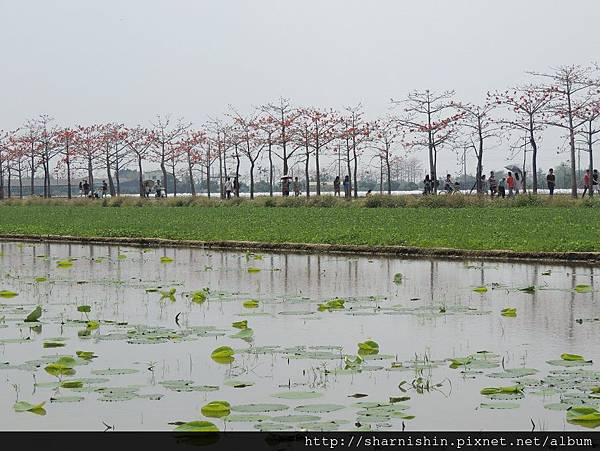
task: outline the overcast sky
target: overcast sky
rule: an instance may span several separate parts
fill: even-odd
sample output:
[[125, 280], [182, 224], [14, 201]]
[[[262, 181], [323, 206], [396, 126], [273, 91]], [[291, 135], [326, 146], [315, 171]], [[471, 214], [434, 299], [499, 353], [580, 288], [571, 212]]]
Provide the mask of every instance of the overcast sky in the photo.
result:
[[[285, 96], [296, 104], [341, 107], [362, 102], [371, 117], [388, 112], [390, 97], [401, 98], [411, 89], [455, 89], [459, 98], [474, 102], [483, 101], [488, 90], [505, 88], [527, 80], [526, 70], [542, 70], [561, 64], [586, 64], [598, 59], [600, 4], [597, 0], [372, 0], [101, 0], [0, 0], [0, 38], [3, 64], [0, 68], [0, 129], [16, 128], [27, 118], [46, 112], [62, 124], [92, 123], [104, 121], [145, 124], [157, 114], [173, 113], [200, 125], [210, 115], [222, 114], [230, 103], [242, 110]], [[558, 140], [549, 138], [543, 143], [542, 168], [567, 156], [555, 154]], [[487, 166], [505, 164], [505, 150], [491, 154]], [[441, 169], [456, 170], [455, 156], [449, 154], [441, 158]]]

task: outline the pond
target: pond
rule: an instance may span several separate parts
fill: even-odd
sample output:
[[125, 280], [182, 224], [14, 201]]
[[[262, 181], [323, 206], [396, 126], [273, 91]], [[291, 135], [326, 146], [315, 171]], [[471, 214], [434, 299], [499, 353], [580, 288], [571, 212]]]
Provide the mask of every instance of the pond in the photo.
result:
[[[532, 430], [571, 430], [599, 426], [592, 409], [600, 409], [600, 368], [600, 298], [597, 268], [535, 264], [386, 258], [338, 255], [269, 254], [178, 248], [139, 248], [118, 246], [3, 242], [0, 246], [0, 416], [3, 430], [172, 430], [185, 421], [210, 421], [220, 430], [398, 430]], [[592, 417], [577, 422], [577, 417], [592, 413]]]

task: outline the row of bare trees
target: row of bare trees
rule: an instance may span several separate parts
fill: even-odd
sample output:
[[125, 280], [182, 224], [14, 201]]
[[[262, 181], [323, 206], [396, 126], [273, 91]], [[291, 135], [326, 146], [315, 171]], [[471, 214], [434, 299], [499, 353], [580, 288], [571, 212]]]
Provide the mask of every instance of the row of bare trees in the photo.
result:
[[[95, 175], [105, 174], [110, 195], [121, 195], [120, 173], [124, 168], [136, 167], [139, 177], [139, 193], [144, 197], [144, 167], [148, 164], [158, 165], [162, 174], [162, 186], [173, 195], [177, 195], [177, 174], [183, 172], [189, 178], [192, 196], [197, 194], [194, 181], [198, 173], [210, 180], [216, 168], [222, 197], [224, 180], [239, 177], [242, 165], [249, 180], [250, 197], [254, 197], [256, 169], [259, 162], [266, 160], [268, 167], [268, 185], [272, 196], [277, 166], [283, 175], [289, 174], [292, 163], [303, 165], [306, 195], [311, 196], [311, 173], [315, 175], [315, 195], [321, 195], [324, 160], [343, 162], [345, 173], [349, 178], [354, 197], [358, 196], [357, 181], [360, 161], [367, 155], [377, 160], [386, 178], [387, 192], [391, 193], [393, 161], [421, 151], [426, 154], [431, 179], [438, 180], [438, 154], [442, 151], [468, 151], [475, 159], [477, 192], [482, 193], [485, 156], [505, 141], [513, 151], [524, 145], [530, 146], [534, 194], [539, 186], [537, 164], [542, 134], [549, 126], [562, 130], [571, 160], [572, 196], [578, 196], [575, 169], [576, 150], [581, 143], [589, 154], [589, 169], [593, 169], [593, 149], [600, 132], [600, 78], [598, 65], [557, 67], [546, 73], [530, 72], [531, 83], [508, 90], [489, 92], [481, 104], [460, 102], [453, 91], [436, 92], [428, 90], [410, 92], [403, 100], [391, 99], [390, 114], [374, 120], [367, 120], [361, 104], [338, 110], [311, 107], [295, 107], [287, 98], [256, 107], [247, 115], [231, 107], [223, 118], [212, 119], [198, 128], [182, 119], [159, 116], [147, 126], [128, 127], [123, 124], [111, 123], [96, 125], [60, 127], [47, 114], [25, 122], [21, 128], [0, 133], [0, 198], [5, 197], [5, 180], [10, 193], [14, 179], [18, 182], [20, 196], [24, 195], [23, 179], [29, 179], [29, 194], [34, 194], [34, 179], [43, 173], [43, 196], [52, 196], [52, 171], [66, 176], [69, 198], [73, 196], [71, 184], [75, 174], [84, 173], [93, 190]], [[207, 182], [208, 196], [211, 188]]]

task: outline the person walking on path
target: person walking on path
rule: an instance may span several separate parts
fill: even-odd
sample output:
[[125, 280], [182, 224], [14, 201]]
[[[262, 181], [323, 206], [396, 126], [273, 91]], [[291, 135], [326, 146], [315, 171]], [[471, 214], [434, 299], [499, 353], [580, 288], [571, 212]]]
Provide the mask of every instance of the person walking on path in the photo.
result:
[[155, 189], [155, 196], [158, 197], [162, 197], [162, 188], [160, 180], [156, 180]]
[[340, 178], [338, 174], [334, 180], [333, 184], [334, 186], [334, 196], [340, 196]]
[[596, 169], [594, 169], [592, 175], [592, 189], [596, 191], [597, 189], [598, 191], [599, 183], [599, 177], [598, 170]]
[[344, 179], [343, 183], [345, 194], [345, 198], [348, 199], [350, 198], [350, 182], [349, 177], [347, 174]]
[[515, 180], [513, 176], [511, 171], [509, 171], [506, 179], [506, 183], [508, 190], [508, 197], [514, 197]]
[[82, 197], [83, 195], [83, 183], [81, 180], [79, 183], [79, 197]]
[[[482, 174], [481, 179], [481, 194], [486, 194], [488, 190], [487, 188], [487, 184], [486, 175], [484, 174]], [[476, 180], [470, 191], [469, 192], [470, 195], [476, 188], [477, 186], [477, 181]]]
[[497, 193], [498, 189], [498, 182], [495, 177], [494, 171], [490, 171], [490, 175], [488, 180], [490, 195], [492, 199]]
[[500, 181], [498, 185], [498, 197], [500, 197], [505, 198], [506, 192], [506, 178], [503, 177]]
[[450, 174], [447, 174], [445, 181], [444, 188], [447, 194], [452, 194], [454, 191], [453, 185]]
[[105, 198], [107, 194], [108, 188], [108, 186], [105, 180], [103, 180], [101, 187], [101, 189], [102, 197]]
[[588, 169], [587, 168], [584, 174], [583, 181], [584, 192], [583, 190], [582, 198], [585, 197], [585, 196], [588, 191], [590, 196], [591, 196], [591, 191], [590, 178], [591, 180], [590, 174], [590, 170]]
[[548, 173], [546, 177], [547, 186], [549, 191], [549, 195], [553, 197], [555, 187], [555, 183], [556, 177], [554, 173], [553, 168], [550, 168]]
[[424, 195], [428, 195], [432, 193], [433, 185], [432, 187], [432, 182], [428, 173], [426, 175], [423, 182], [424, 186], [424, 190], [423, 193]]
[[84, 180], [83, 185], [83, 191], [84, 197], [88, 197], [89, 195], [90, 189], [90, 185], [87, 180]]
[[226, 199], [230, 199], [231, 197], [231, 193], [233, 189], [233, 183], [230, 177], [227, 177], [227, 179], [224, 186], [225, 188], [226, 195]]
[[300, 183], [298, 179], [298, 177], [295, 177], [293, 184], [293, 188], [295, 197], [298, 197], [300, 194]]

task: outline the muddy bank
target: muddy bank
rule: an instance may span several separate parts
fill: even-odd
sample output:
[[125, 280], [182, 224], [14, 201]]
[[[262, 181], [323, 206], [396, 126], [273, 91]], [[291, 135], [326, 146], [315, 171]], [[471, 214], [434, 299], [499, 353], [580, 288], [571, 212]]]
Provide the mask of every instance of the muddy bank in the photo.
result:
[[5, 241], [48, 242], [88, 244], [125, 245], [140, 247], [183, 247], [230, 250], [335, 254], [384, 256], [410, 258], [419, 258], [426, 257], [446, 259], [477, 259], [501, 261], [523, 261], [588, 264], [596, 266], [600, 265], [600, 252], [521, 252], [506, 250], [469, 250], [446, 248], [425, 248], [401, 246], [381, 246], [326, 244], [292, 243], [272, 243], [245, 241], [215, 241], [181, 240], [157, 238], [103, 237], [96, 237], [44, 235], [2, 234], [0, 240]]

